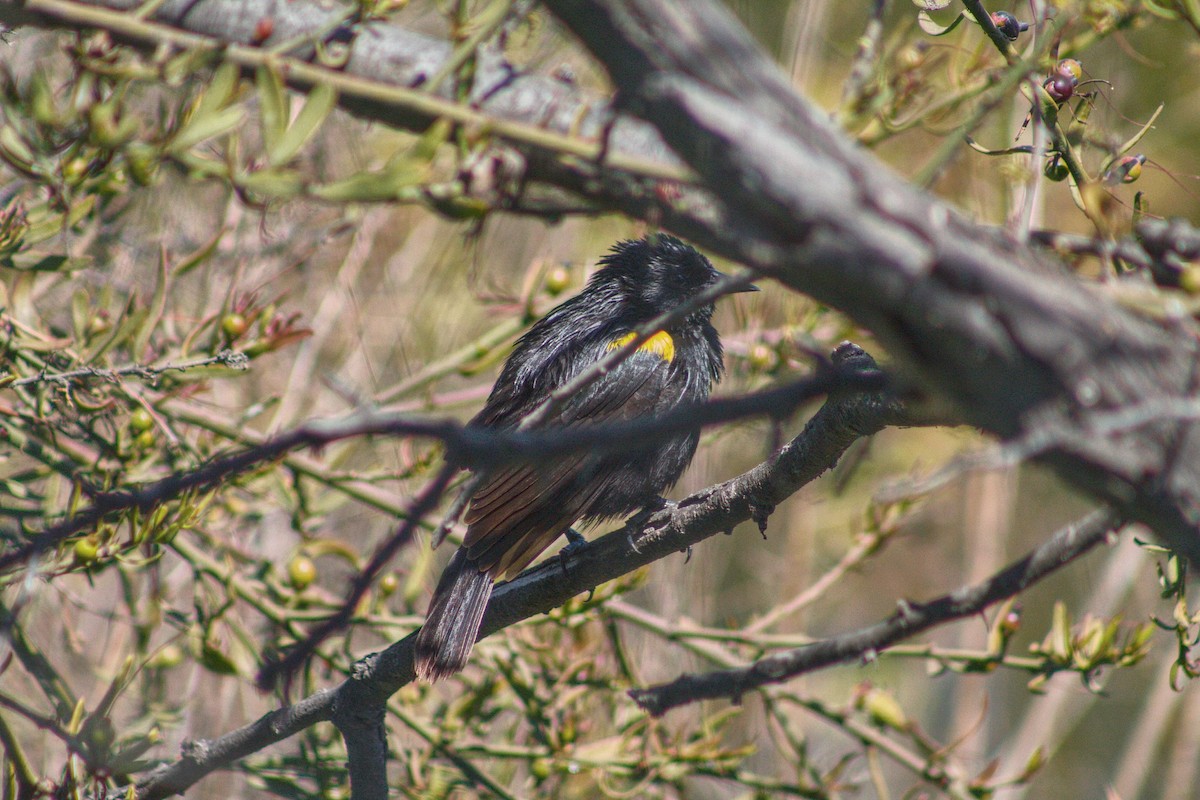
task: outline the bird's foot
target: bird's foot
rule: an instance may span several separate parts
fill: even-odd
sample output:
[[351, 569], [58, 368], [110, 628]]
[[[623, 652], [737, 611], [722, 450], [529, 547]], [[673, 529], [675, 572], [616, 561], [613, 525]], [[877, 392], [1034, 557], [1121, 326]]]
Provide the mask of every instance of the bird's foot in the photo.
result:
[[589, 543], [587, 539], [573, 528], [569, 528], [564, 532], [567, 539], [567, 544], [562, 547], [559, 552], [559, 557], [566, 557], [578, 552], [587, 547]]
[[558, 562], [564, 578], [569, 578], [567, 563], [569, 558], [573, 555], [585, 550], [590, 545], [584, 536], [572, 528], [568, 528], [564, 533], [568, 541], [560, 550], [558, 554]]

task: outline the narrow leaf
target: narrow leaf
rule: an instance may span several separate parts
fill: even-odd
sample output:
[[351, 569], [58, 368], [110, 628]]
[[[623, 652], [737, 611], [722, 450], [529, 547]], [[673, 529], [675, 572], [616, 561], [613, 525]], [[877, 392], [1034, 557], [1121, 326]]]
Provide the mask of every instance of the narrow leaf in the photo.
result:
[[1161, 103], [1160, 104], [1147, 122], [1129, 139], [1118, 147], [1102, 164], [1100, 170], [1100, 174], [1105, 173], [1115, 160], [1129, 151], [1136, 146], [1141, 139], [1151, 130], [1154, 124], [1164, 109], [1165, 104]]
[[251, 192], [277, 199], [285, 199], [294, 197], [303, 191], [305, 184], [302, 176], [294, 171], [278, 169], [263, 169], [255, 172], [239, 175], [235, 179], [238, 186]]
[[244, 110], [239, 106], [232, 106], [203, 116], [193, 115], [183, 127], [173, 137], [168, 148], [168, 153], [176, 153], [184, 151], [205, 140], [231, 131], [240, 125], [244, 116]]
[[197, 102], [192, 115], [207, 116], [216, 112], [227, 106], [235, 91], [239, 77], [239, 68], [230, 62], [223, 64], [214, 71], [213, 77], [207, 89]]
[[290, 104], [281, 78], [276, 70], [270, 65], [263, 65], [256, 72], [256, 83], [258, 91], [263, 142], [268, 152], [272, 152], [279, 144], [286, 130], [290, 112]]
[[290, 161], [313, 136], [335, 106], [337, 98], [336, 90], [329, 86], [323, 84], [317, 86], [310, 92], [306, 101], [293, 123], [281, 136], [275, 145], [268, 148], [268, 161], [271, 166], [278, 166]]

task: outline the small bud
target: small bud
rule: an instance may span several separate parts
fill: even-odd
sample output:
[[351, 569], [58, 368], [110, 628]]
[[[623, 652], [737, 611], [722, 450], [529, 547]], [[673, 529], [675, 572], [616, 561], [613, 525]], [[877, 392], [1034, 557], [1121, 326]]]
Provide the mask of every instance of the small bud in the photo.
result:
[[82, 566], [87, 566], [93, 563], [97, 559], [99, 552], [99, 546], [97, 541], [90, 536], [76, 541], [73, 547], [73, 557], [76, 563]]
[[138, 185], [146, 186], [154, 181], [158, 169], [159, 161], [158, 157], [149, 146], [135, 144], [125, 149], [125, 156], [130, 176]]
[[315, 563], [305, 555], [297, 555], [290, 560], [287, 570], [289, 583], [298, 591], [302, 591], [312, 584], [317, 579], [318, 573]]
[[759, 342], [752, 345], [749, 349], [747, 356], [747, 360], [751, 368], [757, 371], [764, 372], [768, 372], [776, 367], [779, 362], [779, 357], [775, 350], [764, 343]]
[[904, 70], [914, 70], [920, 67], [926, 62], [928, 46], [925, 42], [920, 41], [901, 50], [897, 57], [897, 63]]
[[112, 327], [109, 315], [106, 310], [99, 310], [88, 319], [87, 333], [92, 336], [100, 335], [109, 331]]
[[252, 42], [257, 45], [261, 45], [271, 36], [274, 31], [274, 19], [269, 16], [264, 16], [257, 21], [252, 38]]
[[902, 731], [909, 729], [909, 723], [903, 708], [893, 695], [886, 691], [872, 686], [860, 695], [860, 706], [868, 715], [873, 723], [881, 727]]
[[1117, 160], [1106, 172], [1104, 176], [1104, 182], [1109, 185], [1115, 185], [1119, 183], [1131, 183], [1137, 180], [1142, 172], [1142, 166], [1146, 160], [1145, 155], [1139, 154], [1134, 156], [1125, 156]]
[[222, 331], [230, 341], [234, 341], [243, 335], [246, 331], [248, 327], [247, 321], [243, 315], [238, 313], [226, 314], [222, 319], [221, 324]]
[[103, 148], [115, 149], [129, 142], [137, 131], [136, 119], [132, 116], [122, 117], [121, 110], [113, 100], [94, 105], [89, 110], [88, 115], [90, 131], [93, 140]]
[[999, 624], [1004, 632], [1008, 635], [1015, 634], [1020, 627], [1021, 621], [1020, 609], [1015, 607], [1010, 610], [1000, 619]]
[[158, 669], [169, 669], [178, 666], [184, 662], [184, 652], [178, 645], [170, 644], [163, 647], [152, 656], [147, 663], [147, 666]]
[[131, 414], [129, 425], [130, 429], [135, 433], [141, 433], [151, 429], [153, 425], [153, 419], [150, 413], [144, 408], [139, 408]]
[[71, 186], [76, 186], [81, 183], [86, 176], [89, 170], [89, 165], [86, 159], [80, 157], [76, 157], [71, 159], [62, 165], [62, 173], [64, 181]]
[[557, 296], [567, 289], [570, 285], [570, 272], [564, 267], [560, 266], [551, 270], [547, 276], [545, 282], [545, 288], [548, 294], [552, 296]]

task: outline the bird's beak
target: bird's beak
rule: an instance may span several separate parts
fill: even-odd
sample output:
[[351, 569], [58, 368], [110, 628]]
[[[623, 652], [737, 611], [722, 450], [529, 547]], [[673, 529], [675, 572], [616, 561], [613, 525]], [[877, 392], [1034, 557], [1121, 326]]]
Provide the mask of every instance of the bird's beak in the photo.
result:
[[[740, 293], [757, 292], [762, 290], [757, 285], [753, 284], [747, 284], [740, 287], [728, 289], [726, 294]], [[730, 277], [725, 273], [719, 271], [718, 275], [720, 279], [724, 279]]]

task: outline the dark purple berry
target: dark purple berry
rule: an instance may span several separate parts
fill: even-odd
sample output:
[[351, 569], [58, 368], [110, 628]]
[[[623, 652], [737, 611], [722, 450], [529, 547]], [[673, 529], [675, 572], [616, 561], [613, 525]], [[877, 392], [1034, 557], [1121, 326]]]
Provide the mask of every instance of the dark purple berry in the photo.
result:
[[1011, 41], [1015, 41], [1021, 32], [1027, 30], [1029, 26], [1028, 23], [1021, 23], [1010, 13], [1006, 11], [997, 11], [990, 14], [991, 20], [998, 30], [1007, 38]]
[[1043, 86], [1049, 95], [1056, 103], [1060, 104], [1071, 98], [1078, 83], [1077, 79], [1070, 73], [1056, 73], [1045, 80]]

